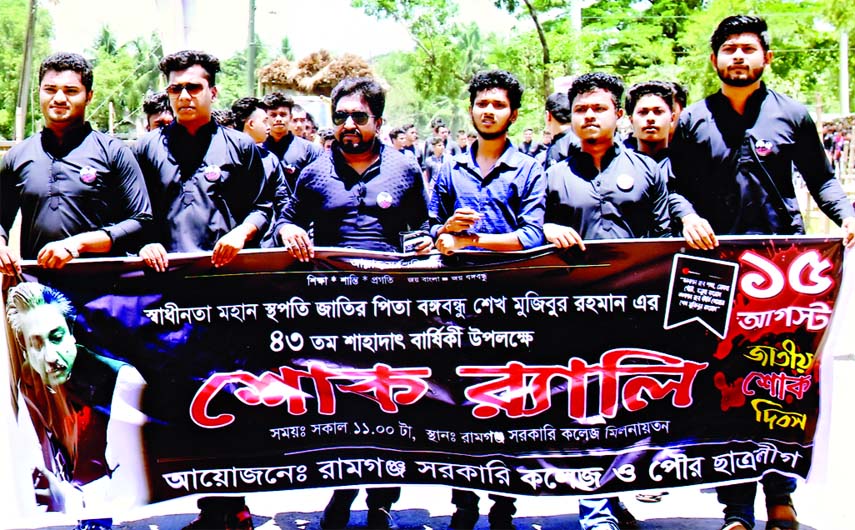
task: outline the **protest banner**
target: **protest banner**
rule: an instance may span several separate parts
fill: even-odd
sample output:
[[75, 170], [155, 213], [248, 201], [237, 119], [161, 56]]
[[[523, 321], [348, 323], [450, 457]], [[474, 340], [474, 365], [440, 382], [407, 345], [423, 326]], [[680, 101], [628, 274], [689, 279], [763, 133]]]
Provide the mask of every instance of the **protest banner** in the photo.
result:
[[[129, 467], [146, 476], [144, 500], [153, 501], [195, 493], [240, 492], [368, 484], [437, 484], [522, 495], [599, 495], [623, 491], [745, 481], [772, 470], [804, 478], [810, 470], [820, 407], [820, 360], [816, 354], [835, 309], [842, 265], [842, 247], [838, 239], [741, 237], [724, 239], [714, 252], [691, 251], [680, 239], [590, 242], [586, 251], [542, 248], [526, 252], [415, 256], [319, 248], [310, 264], [298, 264], [281, 251], [246, 251], [227, 267], [213, 269], [209, 255], [175, 256], [165, 274], [145, 269], [138, 260], [108, 259], [80, 260], [55, 273], [26, 265], [23, 280], [50, 286], [66, 296], [77, 313], [69, 334], [78, 347], [60, 391], [36, 392], [43, 381], [28, 361], [34, 355], [10, 340], [13, 397], [19, 425], [36, 451], [20, 449], [24, 476], [38, 464], [83, 491]], [[141, 464], [110, 461], [110, 432], [97, 434], [107, 424], [136, 425]], [[138, 373], [146, 383], [139, 395], [128, 391], [127, 373]], [[45, 401], [67, 399], [64, 409], [45, 414]], [[91, 462], [101, 463], [102, 478], [92, 472]], [[71, 426], [57, 436], [57, 419]]]

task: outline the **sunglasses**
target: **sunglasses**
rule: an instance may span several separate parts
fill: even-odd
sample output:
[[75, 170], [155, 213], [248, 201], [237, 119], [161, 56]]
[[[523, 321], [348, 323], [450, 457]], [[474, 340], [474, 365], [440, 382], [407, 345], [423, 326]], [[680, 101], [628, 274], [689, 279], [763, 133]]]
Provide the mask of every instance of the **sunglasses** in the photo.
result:
[[203, 84], [197, 83], [184, 83], [182, 84], [172, 84], [166, 87], [167, 94], [171, 96], [179, 96], [186, 90], [189, 96], [195, 96], [201, 93], [205, 87]]
[[358, 111], [350, 113], [341, 111], [337, 111], [333, 113], [332, 118], [333, 123], [337, 126], [343, 125], [350, 117], [356, 125], [366, 125], [369, 119], [374, 117], [374, 116], [362, 111]]

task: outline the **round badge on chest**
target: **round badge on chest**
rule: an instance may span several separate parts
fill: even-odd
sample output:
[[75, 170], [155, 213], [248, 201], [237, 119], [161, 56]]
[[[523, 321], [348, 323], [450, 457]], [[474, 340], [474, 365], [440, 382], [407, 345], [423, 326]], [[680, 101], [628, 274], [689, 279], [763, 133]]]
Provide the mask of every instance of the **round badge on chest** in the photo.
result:
[[618, 188], [622, 191], [630, 191], [634, 186], [634, 179], [631, 175], [627, 174], [622, 174], [617, 177], [616, 182]]
[[772, 142], [762, 139], [758, 139], [755, 144], [755, 148], [756, 152], [759, 156], [764, 157], [772, 153], [773, 147]]
[[380, 208], [386, 209], [392, 206], [393, 201], [393, 197], [390, 193], [383, 191], [385, 192], [380, 192], [377, 196], [377, 203]]
[[209, 165], [204, 168], [203, 174], [206, 180], [210, 182], [214, 182], [220, 179], [221, 175], [221, 170], [218, 166], [214, 165]]
[[87, 184], [91, 184], [95, 181], [97, 177], [97, 173], [96, 169], [89, 166], [83, 166], [79, 172], [81, 181]]

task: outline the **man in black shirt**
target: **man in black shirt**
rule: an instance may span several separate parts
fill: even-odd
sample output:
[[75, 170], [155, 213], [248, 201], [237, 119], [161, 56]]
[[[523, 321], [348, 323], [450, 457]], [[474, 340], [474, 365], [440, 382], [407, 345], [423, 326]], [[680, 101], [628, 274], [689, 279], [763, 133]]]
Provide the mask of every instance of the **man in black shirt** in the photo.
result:
[[92, 97], [92, 65], [78, 54], [57, 53], [44, 60], [39, 71], [39, 99], [45, 122], [45, 129], [11, 149], [3, 158], [0, 174], [0, 270], [9, 276], [20, 272], [19, 255], [8, 247], [9, 231], [20, 208], [22, 215], [21, 256], [26, 259], [37, 259], [41, 267], [60, 268], [81, 254], [109, 253], [115, 255], [137, 248], [139, 242], [134, 242], [151, 218], [151, 208], [140, 169], [130, 150], [120, 141], [93, 130], [85, 118], [85, 110]]
[[627, 147], [652, 158], [660, 163], [668, 157], [667, 149], [672, 130], [676, 125], [676, 113], [674, 109], [674, 91], [671, 84], [659, 81], [650, 81], [635, 84], [628, 90], [626, 100], [626, 108], [634, 133], [624, 142]]
[[[716, 234], [803, 234], [805, 230], [792, 182], [793, 167], [799, 170], [812, 195], [824, 212], [844, 229], [843, 242], [849, 247], [855, 246], [855, 211], [835, 177], [819, 139], [815, 125], [804, 106], [767, 88], [760, 78], [772, 58], [767, 25], [763, 19], [753, 16], [738, 15], [725, 18], [711, 37], [711, 61], [721, 81], [720, 91], [689, 107], [682, 114], [670, 155], [673, 171], [670, 200], [672, 216], [682, 221], [682, 233], [691, 248], [711, 249], [717, 246]], [[796, 489], [796, 479], [770, 472], [762, 477], [768, 514], [767, 528], [783, 529], [798, 528], [790, 494]], [[725, 530], [750, 530], [754, 525], [755, 482], [717, 488], [719, 501], [724, 504]]]
[[264, 143], [265, 147], [279, 158], [284, 179], [290, 191], [292, 191], [301, 171], [309, 164], [320, 156], [322, 149], [318, 146], [294, 134], [290, 128], [294, 103], [291, 98], [279, 92], [274, 92], [263, 97], [263, 103], [267, 109], [270, 127], [270, 135]]
[[174, 118], [168, 96], [165, 92], [158, 92], [148, 95], [143, 102], [143, 110], [146, 115], [146, 130], [149, 131], [167, 126], [173, 122]]
[[552, 132], [552, 142], [535, 157], [541, 164], [547, 171], [551, 166], [563, 160], [569, 152], [569, 146], [574, 142], [579, 143], [572, 129], [570, 103], [565, 92], [555, 92], [548, 96], [545, 105], [545, 114], [546, 130]]
[[[296, 183], [292, 199], [276, 221], [277, 243], [283, 245], [296, 258], [306, 262], [312, 257], [314, 245], [343, 247], [390, 252], [400, 251], [400, 232], [427, 227], [427, 197], [421, 171], [412, 159], [383, 144], [375, 136], [382, 124], [382, 114], [385, 104], [385, 94], [377, 82], [366, 78], [346, 78], [333, 91], [333, 117], [336, 140], [332, 148], [304, 169]], [[306, 231], [310, 225], [314, 225], [314, 241], [310, 239]], [[419, 250], [426, 250], [431, 244], [427, 243]]]
[[271, 217], [272, 198], [263, 193], [266, 178], [260, 152], [251, 139], [243, 133], [219, 126], [212, 119], [212, 103], [216, 96], [215, 73], [219, 71], [219, 61], [208, 53], [193, 51], [182, 51], [167, 56], [160, 62], [160, 69], [167, 77], [167, 91], [177, 120], [166, 128], [151, 132], [137, 142], [136, 151], [152, 202], [154, 221], [149, 243], [139, 251], [147, 265], [164, 272], [168, 265], [167, 252], [213, 251], [212, 264], [217, 267], [228, 264], [246, 244], [261, 236]]
[[818, 205], [829, 217], [844, 228], [844, 243], [855, 247], [855, 212], [833, 172], [819, 140], [816, 127], [804, 106], [788, 97], [768, 89], [761, 80], [762, 73], [772, 58], [765, 21], [757, 17], [735, 16], [724, 20], [713, 35], [711, 60], [722, 82], [720, 91], [685, 109], [672, 145], [670, 156], [674, 175], [671, 185], [671, 210], [674, 217], [682, 221], [684, 235], [691, 247], [709, 249], [717, 245], [715, 234], [803, 234], [805, 230], [792, 182], [793, 166], [799, 171]]

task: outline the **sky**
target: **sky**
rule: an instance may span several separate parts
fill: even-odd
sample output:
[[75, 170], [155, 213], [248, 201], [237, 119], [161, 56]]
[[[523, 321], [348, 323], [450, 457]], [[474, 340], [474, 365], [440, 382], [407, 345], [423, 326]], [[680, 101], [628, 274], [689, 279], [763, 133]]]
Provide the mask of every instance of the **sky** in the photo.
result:
[[[189, 31], [189, 43], [180, 43], [181, 23], [176, 14], [180, 0], [58, 0], [42, 3], [52, 14], [54, 25], [53, 50], [83, 53], [91, 47], [102, 26], [108, 25], [120, 44], [156, 32], [160, 33], [167, 52], [185, 48], [202, 49], [224, 59], [247, 46], [249, 0], [195, 0], [195, 15]], [[274, 53], [278, 52], [282, 38], [286, 34], [297, 59], [324, 47], [336, 55], [345, 52], [355, 53], [368, 59], [391, 51], [412, 49], [413, 45], [405, 27], [390, 20], [379, 20], [366, 16], [362, 10], [351, 7], [350, 0], [256, 0], [256, 32], [264, 44]], [[465, 22], [477, 21], [483, 32], [508, 33], [518, 21], [494, 7], [492, 0], [458, 0], [460, 19]]]

